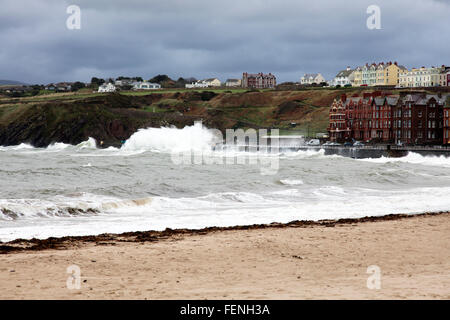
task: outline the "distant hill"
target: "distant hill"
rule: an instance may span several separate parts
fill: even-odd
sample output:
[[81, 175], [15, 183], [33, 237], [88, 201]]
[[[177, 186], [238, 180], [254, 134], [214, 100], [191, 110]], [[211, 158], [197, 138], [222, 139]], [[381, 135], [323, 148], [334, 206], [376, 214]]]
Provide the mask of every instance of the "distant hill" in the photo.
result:
[[0, 85], [27, 85], [27, 84], [22, 82], [11, 80], [0, 80]]

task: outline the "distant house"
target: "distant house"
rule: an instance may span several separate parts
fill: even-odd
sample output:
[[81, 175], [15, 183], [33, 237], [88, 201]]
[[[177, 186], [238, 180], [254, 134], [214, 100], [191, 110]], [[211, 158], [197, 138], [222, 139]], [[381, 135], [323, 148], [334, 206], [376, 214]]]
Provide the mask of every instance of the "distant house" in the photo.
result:
[[219, 79], [215, 78], [208, 78], [210, 79], [199, 80], [190, 84], [186, 84], [185, 87], [188, 88], [199, 88], [216, 87], [220, 87], [221, 85], [221, 83]]
[[136, 82], [134, 83], [133, 84], [133, 89], [136, 90], [156, 90], [161, 89], [161, 85], [157, 83], [143, 82]]
[[259, 73], [255, 74], [250, 74], [246, 72], [243, 73], [242, 83], [242, 87], [247, 88], [254, 88], [259, 89], [270, 88], [274, 88], [276, 85], [276, 76], [270, 73], [268, 74]]
[[71, 91], [72, 87], [72, 83], [66, 82], [61, 82], [54, 84], [52, 83], [45, 86], [44, 89], [48, 91], [59, 92], [67, 92]]
[[10, 94], [22, 94], [30, 91], [33, 89], [29, 86], [25, 85], [12, 85], [8, 86], [2, 86], [2, 88], [1, 89]]
[[323, 82], [326, 82], [325, 78], [319, 73], [315, 73], [313, 74], [306, 74], [300, 79], [300, 83], [303, 85], [306, 85], [319, 84]]
[[331, 84], [331, 85], [335, 86], [339, 85], [343, 87], [343, 86], [347, 85], [351, 85], [352, 81], [351, 76], [354, 71], [349, 67], [346, 68], [346, 69], [339, 72], [332, 81]]
[[242, 80], [240, 79], [227, 79], [225, 84], [227, 88], [228, 87], [240, 87], [242, 84]]
[[221, 81], [219, 79], [215, 78], [211, 78], [203, 80], [208, 86], [209, 87], [220, 87], [221, 85]]
[[64, 82], [60, 82], [55, 85], [56, 89], [56, 91], [61, 92], [66, 92], [71, 91], [72, 85], [72, 83]]
[[116, 88], [114, 84], [110, 83], [106, 84], [103, 84], [99, 86], [98, 91], [99, 92], [115, 92], [116, 90]]
[[133, 86], [133, 83], [135, 83], [135, 80], [133, 79], [123, 79], [119, 80], [116, 80], [114, 84], [115, 84], [116, 88], [117, 86], [121, 87], [124, 86], [129, 85]]

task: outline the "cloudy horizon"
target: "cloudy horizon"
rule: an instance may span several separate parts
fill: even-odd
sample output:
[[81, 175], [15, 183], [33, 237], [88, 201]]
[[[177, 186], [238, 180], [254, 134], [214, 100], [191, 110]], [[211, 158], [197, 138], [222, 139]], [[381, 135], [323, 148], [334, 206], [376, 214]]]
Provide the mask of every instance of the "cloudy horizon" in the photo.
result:
[[[270, 72], [276, 75], [278, 82], [298, 81], [304, 73], [321, 73], [330, 81], [338, 72], [348, 66], [355, 67], [366, 63], [395, 61], [409, 68], [449, 64], [450, 43], [445, 35], [450, 29], [450, 0], [361, 0], [352, 2], [341, 0], [318, 0], [313, 3], [302, 0], [249, 0], [244, 2], [232, 0], [227, 2], [196, 0], [138, 1], [39, 0], [31, 2], [22, 0], [3, 0], [0, 15], [0, 79], [4, 79], [43, 84], [64, 81], [89, 81], [93, 76], [104, 78], [123, 76], [139, 76], [148, 79], [158, 74], [168, 74], [171, 78], [188, 77], [203, 78], [216, 77], [222, 80], [241, 77], [243, 72]], [[68, 5], [78, 5], [81, 10], [81, 30], [71, 30], [66, 27]], [[381, 8], [381, 29], [369, 30], [366, 25], [367, 9], [372, 4]]]

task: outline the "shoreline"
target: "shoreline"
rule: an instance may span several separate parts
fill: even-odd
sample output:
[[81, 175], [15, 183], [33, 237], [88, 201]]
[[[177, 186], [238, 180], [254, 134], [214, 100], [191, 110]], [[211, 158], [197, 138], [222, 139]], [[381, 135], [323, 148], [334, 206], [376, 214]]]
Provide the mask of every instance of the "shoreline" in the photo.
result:
[[[168, 230], [157, 233], [149, 232], [60, 239], [55, 239], [31, 250], [20, 250], [0, 255], [0, 299], [156, 299], [198, 300], [209, 299], [249, 299], [253, 300], [274, 299], [450, 299], [450, 213], [427, 214], [393, 215], [336, 221], [307, 222], [194, 230]], [[377, 267], [380, 286], [373, 288], [371, 280]], [[74, 287], [73, 270], [79, 270], [78, 286]]]
[[17, 239], [6, 242], [0, 242], [0, 255], [21, 252], [57, 249], [61, 250], [82, 244], [96, 243], [102, 245], [114, 244], [116, 241], [123, 242], [137, 243], [154, 242], [171, 239], [175, 239], [184, 236], [205, 235], [216, 232], [230, 231], [272, 229], [293, 228], [304, 228], [320, 226], [327, 227], [332, 227], [349, 224], [356, 224], [407, 219], [418, 217], [450, 215], [450, 211], [444, 211], [440, 212], [430, 212], [414, 214], [390, 214], [379, 216], [369, 216], [358, 218], [348, 218], [332, 220], [328, 219], [315, 221], [311, 220], [296, 220], [286, 223], [281, 223], [275, 222], [268, 224], [236, 225], [237, 226], [219, 227], [215, 226], [198, 229], [175, 229], [167, 228], [162, 231], [149, 230], [118, 233], [105, 233], [97, 235], [53, 237], [43, 239]]

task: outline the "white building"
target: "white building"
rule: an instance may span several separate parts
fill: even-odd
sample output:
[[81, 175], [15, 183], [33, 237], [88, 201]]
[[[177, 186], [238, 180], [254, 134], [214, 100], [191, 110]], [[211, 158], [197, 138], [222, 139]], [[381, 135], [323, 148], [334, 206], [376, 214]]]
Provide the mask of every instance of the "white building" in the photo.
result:
[[242, 80], [240, 79], [227, 79], [225, 84], [227, 88], [228, 87], [241, 87], [242, 83]]
[[116, 86], [111, 83], [107, 83], [109, 84], [103, 84], [99, 86], [98, 91], [99, 92], [115, 92], [116, 90]]
[[346, 69], [339, 72], [332, 81], [330, 85], [335, 86], [339, 85], [343, 87], [343, 86], [347, 85], [351, 85], [352, 81], [351, 76], [354, 70], [353, 70], [349, 67], [346, 68]]
[[447, 85], [446, 72], [447, 67], [444, 66], [440, 67], [434, 67], [428, 68], [424, 67], [418, 68], [414, 68], [410, 71], [399, 76], [399, 87], [430, 87], [443, 86]]
[[136, 90], [156, 90], [161, 89], [161, 85], [157, 83], [143, 82], [135, 82], [133, 85], [133, 89]]
[[188, 88], [199, 88], [216, 87], [220, 87], [221, 85], [221, 81], [216, 78], [208, 78], [210, 79], [199, 80], [196, 82], [190, 84], [186, 84], [185, 87]]
[[323, 82], [326, 82], [325, 78], [319, 73], [314, 73], [316, 74], [306, 74], [300, 79], [300, 83], [303, 85], [306, 85], [319, 84]]

